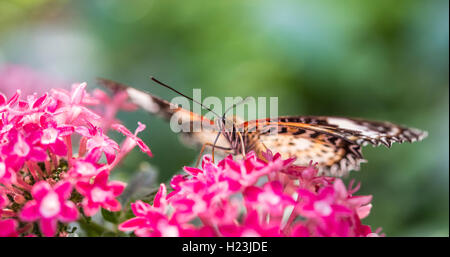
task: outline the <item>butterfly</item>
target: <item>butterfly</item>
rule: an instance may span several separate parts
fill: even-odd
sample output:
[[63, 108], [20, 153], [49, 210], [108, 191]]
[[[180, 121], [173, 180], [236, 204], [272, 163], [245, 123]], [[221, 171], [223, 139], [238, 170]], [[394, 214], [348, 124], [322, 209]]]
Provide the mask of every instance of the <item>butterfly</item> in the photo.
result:
[[[362, 155], [361, 148], [368, 144], [375, 146], [384, 145], [389, 148], [395, 142], [399, 143], [420, 141], [427, 136], [427, 132], [418, 129], [406, 127], [383, 121], [373, 121], [356, 118], [321, 116], [289, 116], [243, 121], [239, 117], [233, 116], [225, 119], [225, 115], [216, 120], [212, 120], [146, 92], [108, 79], [98, 79], [99, 84], [116, 91], [126, 91], [131, 102], [151, 113], [169, 120], [176, 116], [180, 120], [179, 124], [183, 140], [186, 144], [202, 146], [202, 153], [206, 146], [210, 146], [214, 149], [225, 154], [241, 155], [254, 150], [257, 155], [262, 157], [267, 150], [280, 153], [283, 158], [296, 157], [295, 165], [307, 166], [311, 160], [318, 165], [319, 174], [338, 177], [346, 175], [352, 170], [359, 170], [361, 163], [366, 162]], [[158, 80], [151, 78], [155, 81], [181, 94]], [[201, 131], [192, 129], [197, 126], [201, 126]]]

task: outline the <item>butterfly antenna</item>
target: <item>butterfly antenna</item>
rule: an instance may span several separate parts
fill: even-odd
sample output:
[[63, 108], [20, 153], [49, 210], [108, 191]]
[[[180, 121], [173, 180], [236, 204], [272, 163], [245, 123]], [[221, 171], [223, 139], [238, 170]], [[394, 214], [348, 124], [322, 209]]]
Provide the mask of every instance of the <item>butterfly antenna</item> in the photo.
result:
[[233, 109], [237, 106], [246, 102], [251, 98], [249, 97], [247, 97], [237, 103], [234, 104], [227, 109], [223, 114], [222, 119], [224, 119], [227, 112], [228, 112]]
[[167, 88], [172, 91], [190, 100], [193, 102], [198, 104], [215, 115], [219, 118], [221, 118], [222, 117], [215, 112], [209, 108], [205, 106], [201, 103], [186, 95], [180, 92], [166, 84], [158, 80], [152, 76], [151, 75], [150, 79], [162, 86]]

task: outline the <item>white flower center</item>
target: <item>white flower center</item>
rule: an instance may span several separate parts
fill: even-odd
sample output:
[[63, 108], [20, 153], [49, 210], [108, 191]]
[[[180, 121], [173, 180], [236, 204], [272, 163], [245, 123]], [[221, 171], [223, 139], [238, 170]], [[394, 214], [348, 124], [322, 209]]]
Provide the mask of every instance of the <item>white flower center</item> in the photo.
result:
[[92, 189], [91, 194], [92, 201], [99, 203], [100, 203], [104, 202], [107, 198], [109, 194], [109, 192], [107, 191], [105, 191], [98, 187], [94, 187], [96, 188]]
[[91, 163], [85, 162], [84, 163], [80, 163], [76, 168], [77, 168], [76, 171], [83, 176], [88, 176], [95, 175], [96, 171], [96, 169]]
[[162, 232], [162, 236], [165, 237], [179, 237], [179, 232], [177, 227], [169, 225], [163, 226], [160, 225], [159, 227], [161, 227], [160, 231]]
[[278, 204], [281, 200], [280, 197], [274, 194], [265, 192], [266, 193], [261, 193], [258, 198], [259, 198], [260, 201], [269, 203], [270, 205], [274, 205]]
[[55, 142], [57, 138], [58, 134], [58, 130], [57, 130], [53, 128], [48, 128], [44, 130], [43, 129], [43, 134], [41, 139], [41, 143], [44, 144], [51, 144]]
[[100, 146], [102, 147], [107, 146], [107, 142], [103, 139], [105, 138], [99, 135], [97, 135], [93, 137], [89, 140], [96, 146]]
[[242, 233], [241, 237], [260, 237], [261, 235], [259, 233], [252, 229], [247, 229]]
[[6, 171], [6, 167], [4, 163], [2, 162], [0, 162], [0, 178], [1, 178], [5, 175]]
[[41, 203], [40, 206], [40, 212], [43, 217], [48, 218], [54, 217], [56, 215], [60, 212], [61, 207], [58, 195], [54, 192], [50, 192], [43, 198]]
[[314, 209], [319, 213], [324, 216], [329, 216], [331, 214], [332, 210], [331, 206], [326, 202], [324, 201], [318, 201], [314, 203]]
[[18, 140], [14, 146], [14, 153], [15, 153], [19, 156], [23, 157], [28, 155], [30, 151], [30, 148], [26, 142], [25, 142], [19, 135]]

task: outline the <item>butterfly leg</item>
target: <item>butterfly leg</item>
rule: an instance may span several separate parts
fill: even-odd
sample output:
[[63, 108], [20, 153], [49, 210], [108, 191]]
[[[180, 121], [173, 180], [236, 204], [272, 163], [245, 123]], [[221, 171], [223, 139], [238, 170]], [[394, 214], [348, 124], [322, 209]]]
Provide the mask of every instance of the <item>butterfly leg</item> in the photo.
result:
[[269, 150], [267, 146], [263, 143], [261, 141], [261, 145], [264, 147], [266, 152]]
[[238, 130], [237, 133], [240, 139], [242, 149], [241, 147], [242, 151], [241, 152], [243, 157], [244, 159], [245, 157], [246, 156], [244, 143], [242, 135]]
[[[202, 147], [196, 162], [195, 168], [196, 166], [197, 168], [200, 162], [201, 157], [207, 145], [208, 146], [209, 146], [217, 148], [223, 150], [228, 151], [232, 150], [231, 148], [223, 147], [215, 145], [215, 147], [213, 143], [208, 142], [204, 143]], [[214, 152], [212, 152], [212, 159], [214, 163]]]

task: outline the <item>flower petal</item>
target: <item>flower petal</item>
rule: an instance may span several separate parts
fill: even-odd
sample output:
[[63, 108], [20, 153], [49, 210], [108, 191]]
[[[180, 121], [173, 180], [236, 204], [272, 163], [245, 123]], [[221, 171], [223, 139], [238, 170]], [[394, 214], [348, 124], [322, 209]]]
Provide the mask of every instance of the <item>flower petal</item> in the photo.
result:
[[62, 181], [55, 185], [54, 190], [58, 195], [60, 199], [60, 200], [64, 200], [70, 197], [72, 190], [72, 186], [70, 182], [66, 181]]
[[40, 228], [43, 235], [47, 237], [51, 237], [54, 236], [57, 229], [57, 220], [55, 219], [48, 219], [42, 218], [40, 221]]
[[125, 231], [132, 231], [138, 228], [147, 226], [147, 219], [143, 217], [134, 217], [136, 218], [132, 218], [120, 224], [117, 228], [121, 231], [127, 232]]
[[20, 219], [22, 219], [24, 221], [33, 221], [38, 219], [39, 217], [38, 205], [36, 201], [34, 200], [30, 201], [28, 201], [22, 209], [20, 215]]
[[114, 197], [115, 196], [119, 196], [123, 191], [126, 186], [126, 183], [119, 181], [111, 181], [108, 185], [113, 192]]
[[72, 201], [67, 201], [62, 205], [62, 209], [60, 213], [60, 217], [59, 217], [62, 222], [70, 222], [74, 221], [78, 219], [78, 211], [75, 205]]
[[33, 186], [31, 193], [34, 199], [38, 200], [39, 201], [52, 189], [50, 185], [45, 181], [40, 181]]

